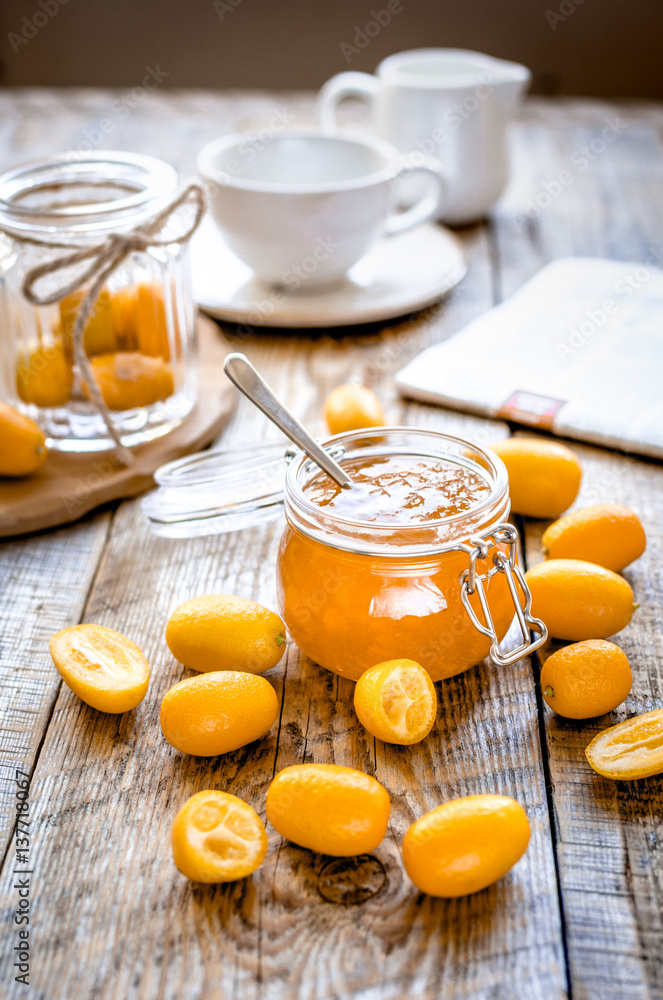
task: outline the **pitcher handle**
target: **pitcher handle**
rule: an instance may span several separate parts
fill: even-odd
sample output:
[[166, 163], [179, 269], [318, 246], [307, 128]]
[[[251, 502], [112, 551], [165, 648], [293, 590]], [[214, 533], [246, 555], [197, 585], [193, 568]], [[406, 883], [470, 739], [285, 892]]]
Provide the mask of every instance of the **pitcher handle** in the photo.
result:
[[320, 124], [323, 131], [330, 132], [338, 130], [338, 126], [336, 118], [337, 108], [341, 101], [348, 97], [354, 97], [365, 100], [372, 109], [375, 100], [381, 89], [381, 83], [377, 78], [369, 74], [358, 72], [344, 72], [333, 77], [322, 86], [317, 98]]

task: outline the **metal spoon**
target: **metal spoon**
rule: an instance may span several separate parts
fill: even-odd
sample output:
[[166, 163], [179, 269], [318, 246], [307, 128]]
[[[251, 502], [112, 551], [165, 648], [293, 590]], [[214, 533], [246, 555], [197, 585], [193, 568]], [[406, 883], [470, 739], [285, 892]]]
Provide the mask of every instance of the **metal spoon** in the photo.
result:
[[231, 353], [225, 358], [224, 369], [226, 374], [236, 387], [343, 489], [352, 488], [352, 481], [338, 463], [324, 450], [286, 407], [281, 403], [272, 390], [245, 356], [240, 353]]

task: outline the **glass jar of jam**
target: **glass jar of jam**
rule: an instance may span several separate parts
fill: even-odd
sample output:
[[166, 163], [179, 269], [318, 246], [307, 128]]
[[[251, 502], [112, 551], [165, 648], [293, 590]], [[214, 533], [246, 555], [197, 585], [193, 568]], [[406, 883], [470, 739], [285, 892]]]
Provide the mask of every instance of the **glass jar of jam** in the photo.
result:
[[[516, 561], [517, 530], [505, 521], [510, 511], [506, 467], [497, 456], [460, 439], [429, 430], [387, 427], [336, 435], [324, 444], [353, 480], [352, 490], [341, 490], [305, 454], [290, 452], [284, 480], [281, 453], [273, 448], [235, 460], [223, 453], [192, 456], [169, 464], [156, 474], [160, 489], [144, 498], [143, 509], [157, 533], [173, 537], [233, 530], [276, 516], [284, 506], [285, 520], [276, 569], [279, 609], [296, 643], [306, 655], [337, 674], [356, 680], [366, 668], [387, 659], [410, 658], [424, 665], [434, 681], [457, 674], [490, 655], [497, 664], [510, 663], [541, 645], [547, 636], [543, 622], [531, 617], [529, 593]], [[520, 626], [521, 641], [505, 652], [501, 644], [515, 616]]]
[[[67, 267], [64, 258], [103, 246], [104, 242], [148, 224], [174, 199], [178, 178], [172, 166], [153, 157], [112, 152], [77, 155], [69, 154], [20, 166], [0, 175], [0, 293], [1, 395], [41, 425], [50, 448], [68, 451], [100, 451], [114, 446], [108, 422], [122, 445], [133, 446], [165, 433], [180, 423], [193, 407], [196, 391], [194, 311], [186, 244], [178, 241], [176, 220], [164, 226], [157, 244], [127, 253], [106, 278], [83, 330], [83, 349], [106, 410], [105, 420], [76, 358], [73, 341], [74, 325], [79, 310], [94, 281], [95, 254], [86, 257]], [[36, 267], [45, 269], [38, 285], [43, 298], [65, 286], [67, 292], [48, 305], [35, 305], [26, 297], [24, 283]]]

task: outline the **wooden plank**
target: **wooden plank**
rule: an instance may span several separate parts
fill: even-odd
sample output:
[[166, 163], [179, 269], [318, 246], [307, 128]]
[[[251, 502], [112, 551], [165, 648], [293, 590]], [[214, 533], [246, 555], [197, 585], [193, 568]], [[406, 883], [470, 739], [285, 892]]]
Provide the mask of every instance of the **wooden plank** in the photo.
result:
[[60, 685], [48, 648], [48, 639], [55, 631], [79, 621], [93, 576], [100, 558], [110, 522], [110, 514], [103, 513], [84, 520], [71, 529], [45, 533], [32, 538], [23, 538], [0, 544], [0, 739], [2, 754], [0, 765], [0, 857], [4, 858], [16, 819], [16, 795], [15, 768], [32, 773], [35, 759], [55, 702]]
[[[52, 1000], [78, 995], [129, 1000], [148, 998], [354, 998], [450, 997], [558, 1000], [566, 995], [559, 914], [531, 672], [526, 662], [500, 672], [483, 666], [438, 686], [443, 707], [436, 737], [406, 752], [376, 745], [357, 724], [351, 708], [351, 687], [288, 648], [287, 660], [270, 674], [283, 702], [280, 724], [265, 741], [214, 762], [183, 757], [165, 744], [158, 729], [160, 696], [185, 673], [166, 652], [162, 633], [169, 612], [184, 598], [207, 590], [231, 590], [274, 605], [273, 573], [278, 531], [275, 525], [212, 538], [172, 542], [149, 537], [134, 501], [120, 507], [85, 617], [122, 629], [144, 647], [154, 668], [148, 697], [134, 712], [108, 719], [85, 707], [66, 689], [60, 693], [33, 785], [36, 856], [33, 991]], [[211, 785], [242, 794], [262, 812], [266, 787], [276, 767], [303, 759], [332, 760], [373, 770], [391, 789], [394, 800], [391, 834], [376, 853], [388, 872], [384, 889], [358, 907], [323, 902], [316, 887], [326, 860], [283, 842], [271, 832], [269, 857], [254, 878], [238, 885], [216, 888], [189, 885], [172, 867], [167, 832], [176, 809], [192, 792]], [[473, 257], [469, 277], [445, 307], [380, 333], [374, 329], [292, 337], [267, 331], [237, 340], [298, 413], [320, 432], [322, 399], [328, 388], [352, 375], [370, 375], [386, 398], [390, 417], [488, 440], [505, 435], [505, 426], [402, 402], [394, 398], [390, 377], [416, 350], [455, 331], [494, 300], [491, 246], [481, 226], [462, 235]], [[516, 795], [532, 819], [533, 844], [514, 872], [499, 885], [472, 898], [449, 903], [421, 897], [402, 874], [397, 846], [411, 818], [447, 796], [497, 788]], [[210, 102], [160, 95], [137, 110], [125, 135], [144, 149], [201, 145], [212, 127], [200, 113]], [[243, 401], [222, 441], [233, 446], [271, 438], [272, 429]], [[9, 867], [2, 872], [3, 912], [15, 903]], [[70, 130], [91, 113], [88, 102], [78, 116], [68, 104]], [[238, 101], [232, 114], [255, 114]], [[6, 951], [0, 975], [7, 980]]]
[[[172, 543], [149, 538], [134, 503], [121, 508], [86, 617], [122, 628], [141, 643], [153, 663], [153, 680], [147, 701], [121, 719], [104, 718], [81, 705], [67, 689], [61, 693], [31, 791], [38, 814], [34, 835], [40, 875], [35, 897], [35, 990], [50, 990], [49, 1000], [67, 996], [74, 980], [84, 995], [191, 998], [215, 982], [221, 996], [253, 997], [346, 996], [373, 983], [384, 996], [488, 996], [496, 983], [523, 982], [523, 997], [560, 997], [560, 950], [545, 803], [529, 670], [526, 666], [500, 674], [484, 667], [439, 687], [448, 719], [426, 747], [403, 753], [380, 748], [376, 772], [394, 794], [393, 834], [377, 853], [390, 876], [387, 890], [357, 909], [322, 903], [315, 886], [325, 860], [271, 837], [271, 852], [261, 871], [245, 885], [221, 889], [188, 886], [171, 867], [167, 829], [177, 807], [192, 792], [211, 784], [239, 793], [263, 810], [264, 790], [275, 768], [302, 759], [333, 760], [374, 771], [375, 747], [356, 723], [351, 706], [351, 683], [339, 680], [290, 649], [287, 663], [273, 674], [284, 701], [280, 732], [248, 750], [213, 762], [184, 758], [167, 747], [159, 735], [158, 706], [164, 691], [184, 673], [165, 652], [161, 633], [168, 613], [184, 596], [211, 589], [232, 590], [273, 603], [273, 570], [277, 533], [274, 528], [211, 539]], [[514, 876], [485, 894], [449, 904], [419, 896], [403, 875], [396, 848], [409, 821], [428, 806], [452, 794], [497, 788], [511, 792], [525, 803], [533, 823], [533, 845]], [[11, 872], [4, 871], [3, 896], [10, 896]], [[411, 776], [420, 786], [405, 793], [404, 782]], [[474, 752], [478, 739], [484, 752], [476, 764]], [[123, 930], [109, 938], [108, 926]]]
[[[536, 713], [529, 662], [523, 661], [502, 672], [484, 665], [437, 686], [443, 706], [437, 732], [423, 746], [405, 751], [368, 741], [349, 708], [353, 684], [332, 677], [302, 656], [298, 658], [298, 674], [289, 677], [284, 694], [277, 768], [303, 760], [331, 761], [372, 770], [372, 753], [376, 754], [375, 773], [393, 795], [390, 836], [376, 853], [387, 869], [389, 885], [380, 895], [362, 905], [362, 916], [320, 915], [350, 953], [343, 965], [347, 975], [338, 976], [338, 951], [318, 952], [317, 977], [312, 983], [309, 952], [283, 947], [279, 931], [290, 914], [279, 898], [305, 911], [292, 930], [294, 941], [316, 912], [315, 878], [310, 875], [298, 893], [296, 886], [308, 853], [284, 844], [273, 861], [270, 853], [264, 867], [274, 866], [273, 887], [277, 899], [264, 916], [263, 971], [267, 983], [285, 981], [292, 990], [283, 996], [354, 996], [372, 970], [375, 997], [489, 997], [495, 990], [507, 989], [512, 997], [553, 997], [565, 995], [555, 882], [550, 853], [548, 817], [544, 785], [541, 779]], [[407, 827], [416, 816], [449, 797], [500, 788], [525, 803], [533, 825], [533, 842], [514, 880], [472, 898], [448, 904], [418, 896], [401, 871], [398, 848]], [[467, 280], [455, 293], [444, 316], [425, 320], [417, 336], [416, 351], [460, 328], [476, 311], [479, 300], [492, 301], [490, 250], [483, 229], [468, 233], [473, 265]], [[444, 410], [406, 403], [405, 422], [463, 435], [484, 446], [504, 435], [504, 426]], [[376, 349], [383, 377], [407, 362], [412, 345], [409, 338], [402, 344], [396, 327]], [[369, 925], [373, 933], [352, 946], [358, 929]], [[338, 358], [328, 388], [344, 378]], [[479, 762], [469, 750], [479, 742], [483, 750]], [[501, 726], [508, 728], [508, 749], [499, 737]], [[296, 735], [294, 745], [283, 745], [285, 732]], [[302, 705], [308, 703], [305, 728], [301, 726]], [[345, 372], [352, 363], [345, 344]], [[372, 375], [379, 364], [368, 362], [365, 366]]]
[[[662, 847], [663, 783], [660, 777], [618, 784], [593, 773], [585, 758], [584, 748], [600, 730], [631, 716], [663, 705], [663, 638], [660, 627], [663, 582], [659, 569], [663, 532], [663, 468], [657, 465], [573, 444], [583, 466], [583, 485], [575, 507], [607, 501], [625, 504], [637, 511], [648, 531], [648, 551], [624, 573], [641, 605], [629, 626], [613, 639], [626, 651], [634, 676], [633, 688], [625, 703], [608, 716], [581, 723], [562, 720], [546, 709], [545, 718], [559, 837], [559, 857], [574, 982], [583, 987], [588, 997], [662, 998], [663, 994], [663, 851]], [[539, 559], [542, 524], [531, 525], [527, 538], [528, 564]]]
[[[625, 573], [642, 604], [631, 625], [616, 638], [633, 664], [634, 689], [624, 705], [606, 718], [579, 723], [558, 719], [545, 707], [543, 716], [555, 820], [555, 831], [573, 995], [588, 1000], [659, 1000], [663, 995], [663, 856], [661, 849], [662, 780], [615, 784], [594, 774], [585, 760], [584, 748], [599, 730], [618, 720], [663, 704], [660, 619], [663, 585], [659, 571], [662, 524], [663, 470], [659, 464], [571, 443], [583, 463], [584, 479], [576, 507], [603, 502], [623, 503], [639, 511], [649, 535], [648, 552]], [[663, 218], [661, 127], [663, 116], [660, 107], [618, 106], [593, 102], [566, 102], [563, 109], [539, 103], [515, 138], [518, 182], [506, 196], [496, 221], [496, 239], [502, 295], [510, 294], [548, 260], [571, 254], [604, 256], [653, 264]], [[600, 137], [606, 120], [617, 113], [625, 127], [583, 170], [576, 170], [564, 190], [522, 224], [526, 206], [572, 163], [572, 155]], [[542, 558], [540, 539], [546, 523], [530, 521], [526, 526], [526, 559], [529, 566]], [[537, 157], [529, 156], [530, 140], [537, 145]], [[532, 351], [536, 353], [536, 334], [533, 330]]]

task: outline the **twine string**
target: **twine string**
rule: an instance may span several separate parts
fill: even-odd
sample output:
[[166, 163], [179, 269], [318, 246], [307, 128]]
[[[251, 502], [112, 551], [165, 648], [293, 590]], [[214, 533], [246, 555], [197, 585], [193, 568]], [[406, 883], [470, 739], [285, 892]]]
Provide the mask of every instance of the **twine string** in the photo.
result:
[[[127, 233], [110, 233], [101, 243], [56, 257], [27, 271], [22, 283], [22, 294], [34, 306], [46, 306], [62, 300], [77, 290], [88, 281], [93, 282], [78, 308], [72, 334], [73, 355], [93, 401], [125, 465], [130, 466], [135, 460], [133, 455], [123, 444], [95, 376], [93, 368], [84, 348], [84, 332], [89, 318], [106, 281], [132, 253], [146, 252], [149, 248], [188, 242], [200, 224], [205, 211], [205, 201], [202, 187], [193, 183], [151, 219]], [[87, 260], [91, 264], [73, 280], [48, 293], [40, 294], [35, 287], [42, 278], [60, 271], [64, 271]], [[173, 215], [186, 204], [192, 204], [195, 210], [193, 220], [179, 236], [164, 236], [162, 232]], [[11, 233], [12, 240], [39, 246], [70, 249], [66, 244], [49, 242]]]

